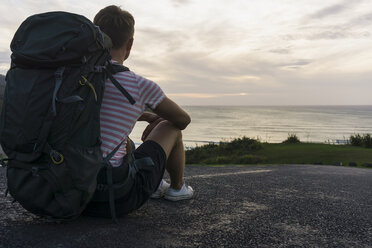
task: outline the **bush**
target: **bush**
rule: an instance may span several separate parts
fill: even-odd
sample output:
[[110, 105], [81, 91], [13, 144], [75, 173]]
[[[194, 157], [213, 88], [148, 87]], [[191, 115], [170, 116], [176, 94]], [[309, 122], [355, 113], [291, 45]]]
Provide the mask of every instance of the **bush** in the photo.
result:
[[257, 140], [246, 137], [241, 137], [243, 138], [238, 138], [231, 141], [232, 142], [227, 142], [223, 143], [222, 147], [228, 151], [242, 151], [240, 150], [247, 151], [256, 151], [262, 149], [262, 144], [258, 141]]
[[367, 134], [363, 136], [363, 143], [364, 147], [369, 148], [371, 148], [372, 146], [372, 138], [370, 134]]
[[302, 143], [301, 142], [297, 136], [296, 134], [288, 134], [288, 136], [286, 140], [281, 143], [285, 143], [292, 144], [298, 143]]
[[350, 144], [354, 146], [363, 146], [363, 137], [361, 135], [357, 134], [355, 135], [351, 135], [350, 138]]
[[252, 139], [245, 137], [235, 139], [230, 142], [222, 142], [218, 145], [214, 144], [209, 144], [194, 148], [186, 151], [186, 164], [196, 164], [200, 163], [213, 164], [227, 164], [235, 163], [235, 160], [241, 156], [246, 155], [252, 152], [257, 151], [263, 148], [262, 144], [258, 140]]
[[359, 146], [367, 148], [372, 148], [372, 138], [370, 134], [364, 134], [362, 135], [358, 134], [354, 134], [356, 135], [351, 135], [349, 141], [350, 139], [350, 144], [354, 146]]

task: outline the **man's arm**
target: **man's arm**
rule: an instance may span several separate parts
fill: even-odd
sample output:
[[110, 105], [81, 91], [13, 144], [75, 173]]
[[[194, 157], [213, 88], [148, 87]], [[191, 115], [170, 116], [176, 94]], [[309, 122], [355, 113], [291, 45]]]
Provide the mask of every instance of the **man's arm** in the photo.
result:
[[189, 115], [177, 104], [167, 97], [165, 97], [158, 105], [153, 111], [159, 116], [164, 119], [169, 121], [175, 125], [175, 126], [181, 130], [184, 130], [188, 125], [191, 121], [191, 119]]
[[138, 119], [137, 121], [145, 121], [150, 123], [158, 119], [159, 118], [161, 118], [157, 115], [149, 112], [144, 112]]
[[190, 117], [181, 107], [171, 100], [166, 97], [158, 105], [154, 110], [154, 113], [145, 112], [139, 117], [138, 121], [146, 121], [150, 124], [145, 128], [141, 138], [143, 142], [153, 129], [155, 127], [163, 120], [167, 120], [181, 130], [185, 129], [191, 121]]

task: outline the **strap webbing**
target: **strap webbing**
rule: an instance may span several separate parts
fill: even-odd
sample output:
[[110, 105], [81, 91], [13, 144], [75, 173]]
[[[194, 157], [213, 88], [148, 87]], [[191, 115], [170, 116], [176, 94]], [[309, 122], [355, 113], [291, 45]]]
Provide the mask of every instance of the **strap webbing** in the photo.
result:
[[56, 81], [54, 90], [53, 94], [52, 103], [52, 110], [55, 117], [56, 115], [56, 103], [57, 95], [58, 91], [61, 86], [63, 79], [63, 73], [65, 69], [65, 67], [60, 67], [56, 70], [55, 75], [55, 79]]
[[115, 201], [113, 183], [112, 166], [110, 162], [106, 168], [107, 176], [107, 181], [109, 189], [109, 201], [111, 216], [114, 222], [116, 223], [118, 222], [116, 216]]
[[119, 70], [115, 70], [112, 65], [110, 61], [106, 66], [105, 69], [107, 75], [111, 81], [115, 86], [128, 100], [133, 106], [136, 102], [133, 98], [120, 84], [113, 76], [116, 72], [122, 71], [126, 71], [128, 69], [124, 69], [127, 67], [123, 67], [123, 69]]
[[105, 164], [109, 163], [110, 159], [114, 156], [123, 143], [123, 141], [114, 148], [116, 149], [114, 149], [104, 158], [103, 159], [103, 163]]
[[61, 99], [56, 98], [56, 101], [63, 103], [68, 103], [81, 102], [79, 101], [83, 102], [84, 101], [82, 97], [81, 99], [81, 97], [77, 95], [72, 95], [74, 96], [71, 96]]
[[57, 95], [58, 91], [62, 84], [63, 78], [63, 73], [65, 69], [65, 67], [59, 67], [55, 72], [55, 87], [53, 93], [52, 101], [52, 105], [51, 110], [49, 107], [49, 109], [42, 126], [40, 130], [40, 133], [37, 142], [35, 143], [34, 150], [36, 152], [40, 152], [44, 151], [45, 147], [45, 141], [46, 141], [50, 131], [51, 125], [52, 127], [53, 120], [57, 113], [56, 108]]
[[116, 146], [114, 150], [109, 153], [103, 160], [103, 162], [106, 168], [106, 177], [108, 186], [109, 194], [109, 201], [111, 216], [114, 222], [117, 223], [115, 204], [115, 198], [114, 194], [113, 179], [112, 170], [113, 168], [111, 162], [110, 164], [110, 160], [115, 154], [123, 143], [123, 140], [121, 143]]

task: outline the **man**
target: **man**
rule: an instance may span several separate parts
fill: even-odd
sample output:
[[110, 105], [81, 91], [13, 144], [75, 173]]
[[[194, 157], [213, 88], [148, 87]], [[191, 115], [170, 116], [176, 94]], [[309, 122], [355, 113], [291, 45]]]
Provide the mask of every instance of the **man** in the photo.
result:
[[[191, 121], [190, 116], [179, 106], [165, 95], [159, 86], [153, 82], [130, 71], [115, 73], [115, 79], [126, 89], [136, 102], [133, 106], [128, 101], [117, 89], [110, 80], [106, 81], [104, 96], [101, 109], [101, 134], [102, 142], [101, 149], [105, 157], [123, 140], [123, 144], [110, 161], [114, 168], [114, 180], [120, 180], [121, 175], [126, 175], [128, 170], [126, 162], [127, 152], [130, 148], [128, 136], [137, 121], [147, 121], [149, 124], [143, 133], [142, 139], [144, 142], [134, 152], [135, 158], [150, 157], [156, 165], [149, 170], [140, 170], [136, 175], [132, 188], [128, 194], [115, 201], [116, 209], [118, 215], [126, 214], [138, 208], [151, 197], [158, 198], [163, 197], [173, 201], [183, 200], [192, 198], [194, 192], [192, 188], [186, 185], [183, 179], [185, 160], [185, 156], [181, 130], [185, 129]], [[111, 52], [113, 63], [123, 64], [129, 56], [133, 44], [134, 26], [135, 21], [131, 14], [117, 6], [108, 6], [100, 11], [94, 18], [94, 23], [111, 38], [113, 45]], [[110, 216], [109, 203], [90, 203], [84, 213], [97, 216]], [[171, 181], [170, 185], [162, 179], [166, 167]], [[151, 108], [154, 113], [143, 112], [146, 107]]]

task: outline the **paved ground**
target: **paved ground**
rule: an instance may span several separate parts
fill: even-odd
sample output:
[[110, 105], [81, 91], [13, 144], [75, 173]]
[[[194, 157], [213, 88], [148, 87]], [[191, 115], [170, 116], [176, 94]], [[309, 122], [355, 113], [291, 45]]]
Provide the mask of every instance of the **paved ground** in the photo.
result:
[[[174, 203], [163, 200], [151, 200], [139, 210], [121, 219], [119, 224], [112, 224], [111, 220], [82, 217], [73, 222], [60, 224], [48, 223], [25, 212], [16, 204], [11, 205], [11, 198], [0, 198], [0, 247], [102, 247], [106, 248], [113, 247], [372, 247], [372, 170], [329, 166], [287, 165], [283, 166], [238, 167], [212, 167], [188, 166], [186, 171], [187, 181], [197, 192], [196, 198], [190, 201]], [[0, 169], [0, 190], [4, 190], [4, 169]]]

